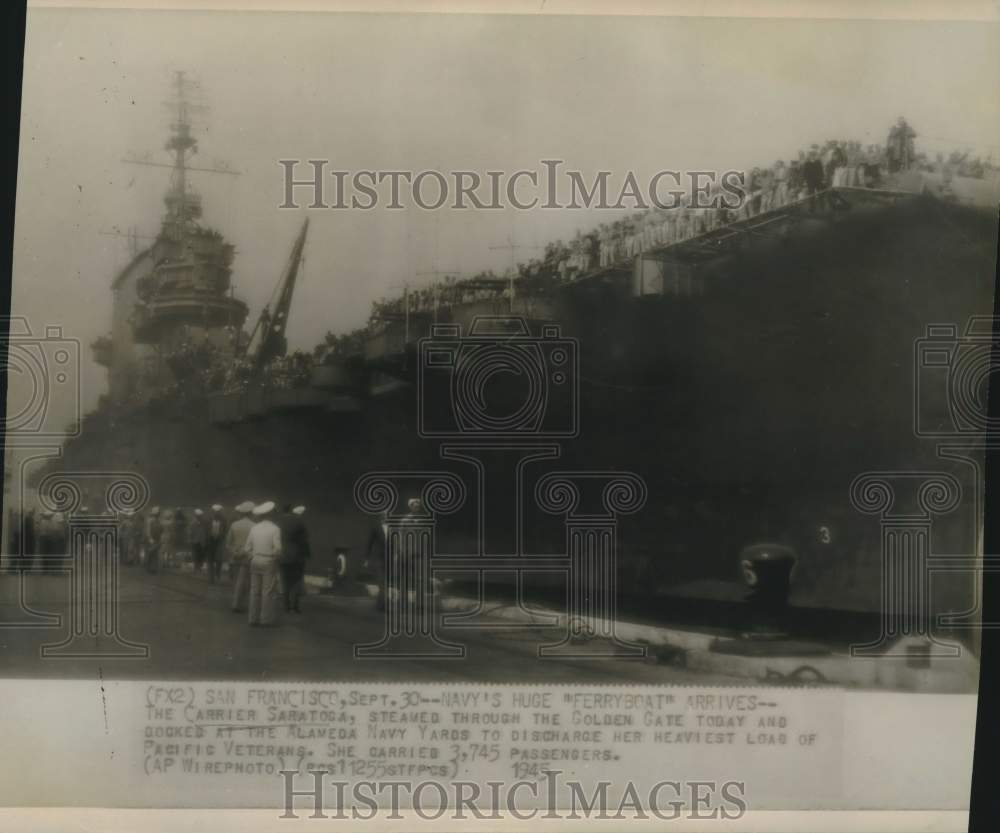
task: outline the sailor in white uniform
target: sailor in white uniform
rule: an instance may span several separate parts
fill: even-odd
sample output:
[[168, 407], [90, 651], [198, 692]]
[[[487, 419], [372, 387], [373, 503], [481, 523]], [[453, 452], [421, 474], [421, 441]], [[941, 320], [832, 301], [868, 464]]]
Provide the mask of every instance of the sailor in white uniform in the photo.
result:
[[248, 621], [251, 626], [261, 625], [266, 626], [275, 624], [277, 603], [280, 595], [280, 587], [278, 565], [282, 550], [281, 530], [269, 517], [275, 507], [274, 502], [268, 501], [255, 507], [252, 513], [255, 521], [244, 546], [244, 552], [249, 560], [250, 588], [248, 611]]

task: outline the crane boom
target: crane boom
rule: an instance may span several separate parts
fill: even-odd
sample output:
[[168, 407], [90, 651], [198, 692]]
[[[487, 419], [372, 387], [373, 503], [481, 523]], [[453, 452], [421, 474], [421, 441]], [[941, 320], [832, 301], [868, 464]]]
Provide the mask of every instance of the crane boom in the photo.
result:
[[[287, 349], [285, 334], [289, 313], [304, 249], [309, 222], [307, 217], [293, 247], [288, 263], [276, 290], [277, 300], [272, 314], [267, 306], [263, 309], [241, 355], [250, 356], [255, 376], [273, 359], [284, 355]], [[255, 349], [251, 349], [256, 339], [257, 345]]]

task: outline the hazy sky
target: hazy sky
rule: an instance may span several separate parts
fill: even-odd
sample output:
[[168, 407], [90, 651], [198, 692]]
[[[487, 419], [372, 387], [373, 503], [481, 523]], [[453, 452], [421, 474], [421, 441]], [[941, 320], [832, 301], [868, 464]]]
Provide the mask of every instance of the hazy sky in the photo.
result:
[[[327, 330], [344, 331], [364, 323], [371, 300], [398, 289], [404, 281], [429, 283], [431, 270], [505, 269], [511, 254], [491, 249], [512, 234], [519, 246], [539, 246], [606, 219], [599, 211], [280, 211], [282, 180], [279, 158], [328, 158], [335, 169], [537, 170], [542, 158], [562, 158], [571, 169], [652, 172], [664, 168], [741, 167], [772, 162], [829, 136], [881, 143], [892, 120], [904, 114], [919, 133], [918, 147], [932, 152], [961, 146], [1000, 158], [1000, 52], [995, 25], [608, 18], [431, 16], [32, 10], [28, 18], [17, 208], [13, 308], [39, 329], [56, 324], [86, 345], [110, 327], [110, 280], [129, 258], [125, 241], [102, 233], [134, 225], [147, 235], [158, 229], [168, 171], [124, 164], [123, 157], [150, 152], [161, 162], [170, 111], [165, 107], [172, 70], [184, 70], [197, 79], [208, 111], [199, 118], [200, 165], [223, 160], [243, 172], [239, 178], [196, 174], [207, 221], [236, 245], [235, 290], [251, 304], [251, 322], [280, 275], [298, 227], [306, 215], [312, 218], [305, 270], [288, 325], [291, 347], [312, 347]], [[104, 374], [84, 349], [84, 405], [91, 408], [104, 388]], [[525, 247], [518, 260], [538, 254]]]

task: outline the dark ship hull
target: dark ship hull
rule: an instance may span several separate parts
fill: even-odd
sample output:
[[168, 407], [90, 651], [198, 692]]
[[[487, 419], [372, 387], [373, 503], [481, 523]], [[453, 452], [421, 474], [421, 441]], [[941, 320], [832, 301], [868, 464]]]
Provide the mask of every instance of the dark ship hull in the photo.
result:
[[[635, 297], [635, 278], [626, 275], [583, 281], [531, 302], [580, 345], [579, 436], [560, 441], [561, 459], [536, 471], [630, 469], [645, 478], [649, 495], [644, 509], [619, 521], [620, 585], [625, 596], [714, 593], [739, 579], [737, 556], [743, 546], [762, 540], [785, 540], [800, 553], [792, 600], [800, 606], [876, 612], [880, 603], [880, 529], [878, 519], [853, 509], [848, 491], [855, 477], [867, 471], [950, 471], [962, 482], [965, 497], [958, 509], [936, 522], [931, 544], [935, 552], [972, 554], [976, 549], [973, 495], [979, 478], [972, 464], [938, 458], [935, 441], [914, 434], [914, 403], [944, 426], [950, 415], [941, 389], [915, 391], [915, 345], [933, 323], [956, 324], [960, 338], [970, 318], [992, 314], [997, 221], [991, 212], [915, 197], [901, 202], [862, 198], [840, 213], [801, 217], [766, 234], [749, 234], [689, 265], [703, 288], [698, 294]], [[376, 469], [450, 469], [466, 479], [471, 472], [439, 456], [439, 443], [418, 436], [413, 345], [395, 363], [368, 362], [358, 411], [339, 411], [307, 399], [276, 401], [222, 420], [217, 403], [202, 398], [153, 403], [138, 411], [103, 410], [90, 416], [57, 465], [70, 470], [123, 469], [140, 472], [152, 483], [154, 503], [191, 506], [265, 498], [308, 505], [316, 554], [309, 571], [324, 574], [339, 546], [360, 561], [373, 520], [355, 506], [353, 488], [359, 476]], [[933, 607], [961, 612], [975, 607], [973, 577], [957, 573], [935, 582]], [[527, 509], [528, 551], [553, 552], [564, 547], [560, 520]], [[450, 552], [476, 552], [471, 509], [442, 522], [438, 548]], [[388, 371], [399, 384], [378, 393]], [[966, 426], [965, 440], [973, 444], [982, 437]], [[516, 385], [498, 396], [517, 399]]]

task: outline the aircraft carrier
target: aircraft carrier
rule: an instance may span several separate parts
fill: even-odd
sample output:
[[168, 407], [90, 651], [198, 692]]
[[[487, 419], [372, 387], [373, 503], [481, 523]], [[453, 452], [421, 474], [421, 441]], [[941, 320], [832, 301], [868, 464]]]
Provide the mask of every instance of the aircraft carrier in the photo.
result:
[[[147, 477], [158, 505], [188, 507], [266, 498], [308, 505], [315, 555], [309, 571], [323, 577], [344, 553], [351, 570], [361, 563], [373, 520], [355, 505], [354, 484], [367, 471], [386, 469], [450, 469], [468, 479], [469, 466], [440, 458], [441, 441], [421, 430], [423, 420], [449, 420], [450, 399], [429, 407], [419, 395], [422, 338], [471, 333], [478, 317], [513, 318], [523, 330], [500, 335], [533, 340], [542, 355], [541, 386], [551, 385], [548, 349], [555, 343], [572, 343], [579, 363], [566, 403], [546, 387], [551, 418], [576, 420], [558, 439], [560, 469], [629, 469], [644, 478], [649, 494], [643, 511], [619, 520], [619, 587], [626, 604], [656, 608], [664, 598], [693, 612], [702, 600], [724, 605], [741, 599], [739, 552], [757, 541], [777, 541], [794, 548], [798, 557], [791, 604], [821, 618], [829, 611], [877, 612], [881, 601], [881, 519], [858, 511], [849, 494], [855, 478], [868, 471], [946, 471], [962, 482], [965, 498], [957, 509], [935, 520], [932, 546], [937, 553], [975, 553], [977, 470], [986, 374], [976, 378], [969, 421], [954, 413], [948, 389], [965, 347], [982, 343], [981, 317], [992, 315], [997, 230], [995, 169], [982, 178], [943, 177], [915, 166], [886, 176], [877, 187], [836, 186], [601, 266], [593, 260], [565, 280], [486, 276], [460, 281], [457, 303], [412, 305], [409, 296], [325, 353], [288, 357], [284, 331], [294, 312], [294, 284], [309, 232], [304, 223], [269, 306], [248, 325], [248, 306], [231, 289], [231, 270], [240, 266], [223, 235], [200, 224], [201, 202], [187, 180], [195, 141], [182, 105], [167, 144], [173, 166], [161, 230], [110, 282], [112, 331], [93, 345], [95, 358], [108, 369], [108, 392], [54, 465], [71, 470], [131, 470]], [[935, 581], [932, 607], [941, 612], [976, 609], [974, 576], [955, 571]], [[528, 548], [542, 552], [562, 544], [559, 520], [526, 508]], [[439, 533], [440, 550], [474, 552], [472, 509], [457, 513]], [[497, 382], [490, 395], [501, 413], [515, 414], [532, 381], [514, 373]], [[973, 446], [967, 459], [942, 459], [936, 442], [915, 429], [923, 419]], [[944, 367], [916, 367], [919, 348], [930, 335], [954, 359]]]

